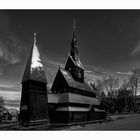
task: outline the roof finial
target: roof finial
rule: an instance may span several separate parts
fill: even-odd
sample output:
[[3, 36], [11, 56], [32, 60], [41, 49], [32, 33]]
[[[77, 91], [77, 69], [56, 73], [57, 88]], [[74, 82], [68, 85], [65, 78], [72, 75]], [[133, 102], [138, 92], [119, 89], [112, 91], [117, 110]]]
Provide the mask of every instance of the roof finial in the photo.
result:
[[74, 35], [75, 34], [76, 26], [75, 20], [74, 18], [73, 30]]
[[37, 41], [36, 40], [36, 33], [34, 33], [34, 43], [35, 45]]
[[61, 69], [60, 63], [58, 66], [59, 69]]

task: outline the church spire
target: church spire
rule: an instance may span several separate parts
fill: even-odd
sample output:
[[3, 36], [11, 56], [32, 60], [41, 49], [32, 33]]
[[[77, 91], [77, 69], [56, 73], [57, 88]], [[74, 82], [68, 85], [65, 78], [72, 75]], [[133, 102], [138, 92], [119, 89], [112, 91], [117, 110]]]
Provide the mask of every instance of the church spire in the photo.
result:
[[74, 18], [73, 27], [73, 35], [72, 44], [75, 44], [76, 47], [78, 47], [78, 43], [76, 35], [76, 20]]
[[36, 33], [34, 33], [34, 40], [33, 45], [31, 51], [29, 55], [28, 61], [26, 65], [23, 77], [22, 82], [29, 80], [39, 81], [41, 82], [45, 82], [45, 83], [47, 82], [45, 73], [43, 65], [41, 60], [39, 51], [37, 45], [36, 37]]
[[73, 36], [71, 44], [71, 48], [70, 55], [73, 60], [74, 62], [75, 60], [75, 63], [79, 66], [77, 67], [82, 67], [80, 68], [84, 69], [80, 61], [78, 47], [78, 42], [76, 36], [76, 23], [74, 18], [73, 29]]
[[74, 18], [73, 31], [73, 36], [71, 44], [71, 50], [69, 54], [69, 55], [65, 68], [65, 70], [69, 71], [73, 77], [76, 81], [81, 82], [83, 83], [84, 81], [84, 68], [81, 62], [79, 57], [78, 44], [76, 36], [76, 27], [75, 20]]
[[78, 53], [79, 55], [78, 46], [78, 42], [76, 36], [76, 25], [75, 20], [74, 18], [73, 31], [73, 37], [71, 43], [71, 50], [70, 54], [72, 57], [74, 61], [79, 61], [79, 57]]

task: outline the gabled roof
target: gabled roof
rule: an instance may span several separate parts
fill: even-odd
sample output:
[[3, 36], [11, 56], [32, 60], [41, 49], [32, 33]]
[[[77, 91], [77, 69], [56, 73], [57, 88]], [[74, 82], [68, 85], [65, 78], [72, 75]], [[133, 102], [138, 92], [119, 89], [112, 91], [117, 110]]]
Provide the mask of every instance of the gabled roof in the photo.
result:
[[84, 68], [80, 60], [81, 59], [75, 60], [77, 61], [73, 60], [73, 59], [71, 55], [69, 54], [68, 53], [69, 57], [74, 64], [76, 66], [82, 68], [80, 69], [84, 69]]
[[94, 91], [89, 82], [90, 81], [85, 80], [84, 83], [82, 83], [75, 81], [70, 73], [70, 72], [67, 71], [63, 69], [60, 69], [60, 71], [64, 77], [70, 87], [71, 87], [83, 90], [91, 92], [95, 92]]
[[34, 43], [31, 49], [31, 51], [29, 55], [29, 56], [25, 69], [24, 74], [22, 79], [22, 83], [28, 80], [32, 80], [46, 83], [47, 82], [45, 73], [43, 65], [41, 61], [41, 60], [38, 48], [36, 44], [36, 34], [34, 34]]

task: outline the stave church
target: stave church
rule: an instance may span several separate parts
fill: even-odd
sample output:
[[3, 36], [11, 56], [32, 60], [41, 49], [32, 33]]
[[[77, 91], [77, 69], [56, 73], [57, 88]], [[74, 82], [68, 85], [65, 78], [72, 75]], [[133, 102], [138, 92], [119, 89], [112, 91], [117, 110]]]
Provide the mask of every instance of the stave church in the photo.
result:
[[74, 23], [73, 35], [71, 43], [71, 49], [69, 53], [68, 52], [68, 57], [64, 68], [59, 67], [51, 88], [51, 93], [47, 91], [47, 80], [46, 73], [41, 60], [39, 51], [37, 46], [36, 35], [34, 33], [34, 42], [30, 52], [26, 66], [24, 72], [22, 80], [22, 90], [20, 108], [20, 123], [25, 126], [27, 126], [34, 124], [42, 124], [46, 123], [47, 124], [60, 123], [67, 124], [97, 120], [104, 119], [106, 118], [106, 112], [101, 100], [98, 97], [95, 90], [90, 84], [90, 82], [85, 78], [84, 73], [84, 67], [80, 60], [78, 47], [78, 43], [75, 31], [75, 25]]

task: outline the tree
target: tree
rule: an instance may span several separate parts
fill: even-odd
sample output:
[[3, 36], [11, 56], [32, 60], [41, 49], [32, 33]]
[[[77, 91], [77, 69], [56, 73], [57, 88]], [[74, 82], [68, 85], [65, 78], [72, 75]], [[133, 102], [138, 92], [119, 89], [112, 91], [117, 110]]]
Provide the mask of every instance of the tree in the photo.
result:
[[96, 83], [94, 87], [95, 87], [96, 92], [98, 96], [101, 100], [105, 100], [105, 96], [106, 98], [104, 91], [104, 86], [103, 88], [104, 84], [103, 86], [103, 81], [99, 79], [95, 81], [97, 82]]
[[96, 92], [98, 96], [99, 97], [106, 108], [108, 112], [113, 113], [114, 111], [114, 100], [116, 100], [112, 98], [115, 93], [116, 95], [116, 88], [118, 85], [118, 79], [112, 76], [107, 76], [109, 77], [105, 77], [101, 80], [97, 79], [99, 80], [96, 80], [96, 84], [95, 86]]
[[111, 76], [106, 76], [108, 77], [104, 77], [103, 80], [103, 86], [107, 93], [110, 99], [111, 97], [112, 99], [112, 97], [116, 92], [115, 91], [119, 84], [119, 82], [118, 78]]
[[101, 92], [103, 92], [103, 84], [102, 80], [98, 80], [100, 79], [96, 80], [95, 88], [98, 95], [100, 96]]
[[136, 99], [138, 87], [138, 83], [140, 78], [140, 68], [136, 68], [132, 70], [132, 74], [129, 78], [129, 84], [131, 88], [134, 98], [134, 108], [136, 111]]
[[115, 104], [118, 92], [117, 91], [117, 87], [118, 89], [119, 82], [118, 78], [115, 77], [110, 75], [111, 76], [104, 77], [102, 82], [103, 86], [103, 88], [106, 92], [108, 96], [107, 101], [108, 99], [109, 108], [108, 108], [110, 113], [114, 113], [115, 111]]
[[0, 96], [0, 124], [2, 121], [2, 116], [4, 112], [5, 108], [5, 102], [4, 98]]
[[2, 112], [5, 108], [5, 102], [4, 98], [0, 96], [0, 112]]
[[125, 110], [128, 110], [129, 106], [128, 108], [128, 97], [130, 97], [130, 93], [131, 93], [129, 89], [129, 81], [124, 80], [121, 86], [120, 91], [121, 92], [119, 92], [124, 99], [125, 103], [125, 108], [124, 106]]

